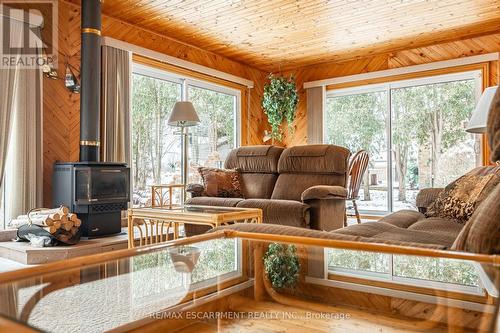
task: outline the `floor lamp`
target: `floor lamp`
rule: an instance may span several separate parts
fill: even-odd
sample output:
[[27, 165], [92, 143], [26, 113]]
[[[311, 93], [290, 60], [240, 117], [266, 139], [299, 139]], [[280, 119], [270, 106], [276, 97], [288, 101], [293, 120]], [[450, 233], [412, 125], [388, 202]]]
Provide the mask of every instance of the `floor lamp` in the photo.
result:
[[[187, 102], [176, 102], [169, 117], [168, 121], [168, 125], [175, 127], [180, 127], [181, 131], [181, 145], [182, 149], [181, 166], [181, 174], [182, 184], [186, 186], [187, 185], [188, 165], [188, 135], [186, 127], [194, 126], [200, 123], [199, 118], [193, 105], [191, 102], [185, 101]], [[182, 197], [182, 203], [184, 203], [185, 197], [185, 191], [183, 191], [184, 195]]]

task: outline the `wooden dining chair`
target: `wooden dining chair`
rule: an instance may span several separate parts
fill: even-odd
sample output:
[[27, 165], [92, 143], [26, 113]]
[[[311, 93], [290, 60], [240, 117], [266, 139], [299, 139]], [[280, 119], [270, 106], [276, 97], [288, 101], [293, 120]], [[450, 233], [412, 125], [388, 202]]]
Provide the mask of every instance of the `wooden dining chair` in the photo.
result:
[[[369, 157], [368, 152], [364, 150], [360, 150], [354, 155], [350, 161], [349, 166], [349, 177], [347, 200], [352, 201], [354, 211], [358, 224], [361, 223], [360, 215], [358, 209], [356, 201], [359, 197], [358, 193], [362, 182], [363, 176], [367, 169], [369, 161]], [[347, 206], [346, 211], [345, 226], [347, 226]]]

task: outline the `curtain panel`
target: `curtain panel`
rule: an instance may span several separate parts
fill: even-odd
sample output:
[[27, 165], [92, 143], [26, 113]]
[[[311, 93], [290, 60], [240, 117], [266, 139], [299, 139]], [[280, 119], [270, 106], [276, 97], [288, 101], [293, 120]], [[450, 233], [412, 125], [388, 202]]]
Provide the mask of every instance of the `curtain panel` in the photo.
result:
[[324, 114], [326, 107], [326, 91], [325, 87], [315, 87], [306, 89], [307, 107], [307, 124], [308, 128], [307, 137], [307, 144], [322, 144], [323, 142], [324, 127], [323, 120]]
[[[11, 66], [13, 67], [0, 69], [0, 133], [3, 135], [0, 135], [0, 187], [2, 187], [3, 183], [9, 145], [11, 129], [15, 103], [16, 101], [16, 93], [19, 84], [20, 68], [17, 66]], [[10, 36], [11, 40], [23, 40], [24, 23], [15, 20], [11, 20], [6, 17], [2, 17], [1, 22], [3, 24], [8, 24], [10, 27]]]
[[101, 130], [102, 136], [102, 144], [101, 155], [103, 161], [124, 162], [130, 164], [131, 160], [130, 146], [131, 120], [131, 87], [132, 59], [131, 52], [107, 46], [102, 46], [102, 126]]
[[[42, 139], [42, 74], [40, 68], [32, 69], [17, 67], [0, 70], [0, 108], [0, 129], [2, 133], [0, 140], [0, 178], [1, 186], [5, 193], [5, 210], [4, 215], [6, 223], [16, 216], [26, 213], [29, 209], [41, 206], [43, 194]], [[11, 40], [22, 40], [22, 35], [27, 28], [26, 23], [10, 19]], [[41, 41], [37, 40], [39, 54], [41, 54]], [[34, 30], [34, 26], [28, 29]]]

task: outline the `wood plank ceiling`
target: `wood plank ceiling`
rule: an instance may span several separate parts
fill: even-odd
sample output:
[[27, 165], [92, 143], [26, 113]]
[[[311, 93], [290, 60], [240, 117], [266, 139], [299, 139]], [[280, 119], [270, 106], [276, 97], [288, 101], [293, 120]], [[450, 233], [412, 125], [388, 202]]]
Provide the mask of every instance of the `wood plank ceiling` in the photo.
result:
[[[201, 48], [268, 71], [282, 70], [329, 61], [342, 61], [380, 53], [412, 48], [494, 32], [500, 31], [500, 0], [260, 0], [106, 0], [103, 4], [104, 14]], [[70, 0], [77, 3], [81, 0]]]

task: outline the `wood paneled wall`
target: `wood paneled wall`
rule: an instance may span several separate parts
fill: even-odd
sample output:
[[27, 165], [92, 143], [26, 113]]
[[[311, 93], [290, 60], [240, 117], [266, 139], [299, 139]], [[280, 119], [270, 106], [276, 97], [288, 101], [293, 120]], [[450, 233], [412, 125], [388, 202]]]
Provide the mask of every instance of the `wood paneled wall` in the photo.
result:
[[[250, 144], [260, 144], [267, 122], [260, 106], [266, 73], [251, 67], [172, 39], [103, 15], [103, 28], [102, 35], [107, 36], [169, 55], [245, 78], [254, 81], [255, 87], [250, 90], [249, 97], [250, 106], [247, 116], [247, 132], [242, 135], [243, 143]], [[63, 80], [52, 80], [44, 78], [43, 99], [44, 115], [43, 119], [44, 141], [44, 206], [51, 206], [51, 195], [52, 169], [54, 161], [77, 161], [79, 156], [79, 95], [70, 93], [64, 86]], [[59, 64], [58, 71], [60, 77], [64, 76], [66, 58], [76, 67], [79, 68], [80, 40], [80, 6], [64, 1], [59, 1], [59, 23], [58, 30]]]
[[[459, 40], [452, 42], [438, 44], [425, 47], [404, 50], [396, 52], [378, 55], [340, 63], [326, 63], [303, 67], [282, 73], [286, 75], [293, 74], [296, 78], [300, 99], [296, 119], [294, 123], [295, 130], [293, 135], [287, 134], [283, 141], [284, 145], [289, 146], [307, 144], [307, 130], [306, 93], [302, 86], [304, 82], [344, 76], [420, 64], [494, 52], [500, 52], [500, 34], [491, 34], [474, 38]], [[489, 85], [495, 85], [500, 83], [500, 76], [499, 63], [497, 61], [489, 63]]]

